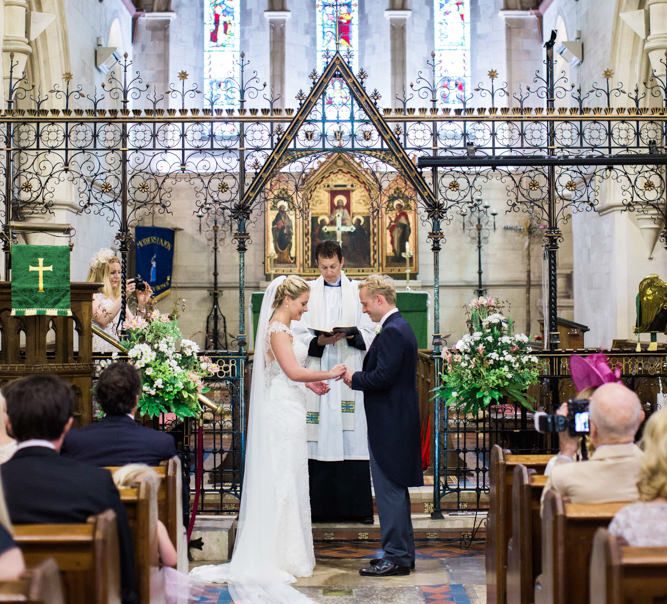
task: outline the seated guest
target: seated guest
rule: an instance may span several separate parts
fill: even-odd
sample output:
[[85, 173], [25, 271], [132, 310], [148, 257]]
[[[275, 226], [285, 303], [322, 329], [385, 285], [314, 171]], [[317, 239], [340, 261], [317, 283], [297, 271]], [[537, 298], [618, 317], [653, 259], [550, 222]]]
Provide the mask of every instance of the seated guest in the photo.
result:
[[158, 465], [160, 461], [176, 456], [175, 441], [170, 434], [142, 426], [134, 421], [141, 390], [141, 379], [138, 370], [128, 363], [118, 362], [110, 365], [101, 373], [95, 388], [95, 397], [106, 415], [101, 421], [95, 422], [83, 428], [73, 430], [67, 435], [63, 445], [62, 454], [80, 461], [100, 466], [120, 466], [132, 463], [144, 463], [150, 465]]
[[638, 487], [640, 501], [624, 508], [617, 513], [609, 527], [609, 532], [623, 538], [630, 546], [645, 547], [667, 547], [667, 407], [651, 415], [644, 428], [642, 443], [644, 454], [640, 467]]
[[0, 479], [0, 581], [9, 581], [17, 579], [24, 572], [25, 568], [24, 562], [21, 550], [17, 547], [12, 538], [12, 527], [6, 507], [2, 487], [2, 482]]
[[[576, 503], [600, 503], [618, 501], [633, 501], [638, 498], [637, 483], [642, 452], [634, 443], [634, 437], [644, 417], [638, 396], [622, 384], [608, 383], [597, 388], [590, 400], [590, 440], [595, 450], [588, 461], [573, 463], [560, 463], [555, 465], [544, 489], [543, 497], [551, 488]], [[570, 457], [578, 446], [578, 439], [566, 432], [560, 434], [561, 451], [559, 456], [563, 458]]]
[[[601, 352], [584, 357], [577, 355], [572, 355], [569, 360], [570, 374], [576, 390], [575, 400], [590, 399], [596, 389], [604, 384], [620, 382], [620, 369], [612, 370], [609, 366], [607, 356]], [[545, 476], [550, 476], [554, 465], [561, 463], [568, 463], [579, 457], [580, 447], [586, 444], [578, 439], [567, 438], [568, 433], [559, 432], [559, 454], [550, 459], [544, 472]], [[567, 416], [569, 406], [565, 403], [555, 412], [559, 415]]]
[[[161, 479], [159, 475], [150, 467], [144, 464], [128, 464], [116, 470], [113, 474], [113, 478], [114, 482], [118, 488], [130, 487], [140, 480], [148, 480], [154, 485], [157, 493]], [[171, 541], [165, 525], [159, 520], [157, 522], [157, 543], [160, 562], [162, 566], [176, 567], [177, 562], [177, 554], [176, 549]], [[154, 514], [157, 516], [157, 509]]]
[[119, 542], [123, 603], [137, 602], [133, 544], [125, 510], [109, 472], [59, 455], [63, 441], [73, 422], [74, 393], [70, 385], [59, 377], [48, 375], [35, 375], [12, 381], [3, 387], [3, 394], [7, 402], [8, 428], [18, 441], [18, 447], [13, 457], [2, 465], [2, 479], [7, 506], [11, 520], [15, 524], [44, 523], [85, 523], [89, 517], [111, 509], [116, 513]]
[[0, 396], [0, 465], [12, 457], [17, 447], [15, 439], [14, 439], [7, 434], [6, 427], [6, 402], [1, 393]]

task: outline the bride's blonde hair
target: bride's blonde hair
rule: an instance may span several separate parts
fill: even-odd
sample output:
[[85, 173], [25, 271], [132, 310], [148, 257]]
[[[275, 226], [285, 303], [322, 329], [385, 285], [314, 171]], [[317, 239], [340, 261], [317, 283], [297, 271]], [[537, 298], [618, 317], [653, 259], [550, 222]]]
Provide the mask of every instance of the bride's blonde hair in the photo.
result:
[[300, 277], [294, 275], [290, 275], [277, 287], [272, 307], [275, 311], [284, 302], [286, 298], [293, 300], [310, 290], [309, 286], [305, 280]]

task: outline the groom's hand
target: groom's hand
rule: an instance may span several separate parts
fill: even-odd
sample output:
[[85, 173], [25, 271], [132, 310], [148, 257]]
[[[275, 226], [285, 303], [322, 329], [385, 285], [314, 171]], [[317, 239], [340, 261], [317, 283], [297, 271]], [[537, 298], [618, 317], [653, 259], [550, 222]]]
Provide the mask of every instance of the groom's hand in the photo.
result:
[[351, 387], [352, 383], [352, 377], [353, 375], [349, 368], [343, 376], [343, 380], [345, 384], [349, 387]]

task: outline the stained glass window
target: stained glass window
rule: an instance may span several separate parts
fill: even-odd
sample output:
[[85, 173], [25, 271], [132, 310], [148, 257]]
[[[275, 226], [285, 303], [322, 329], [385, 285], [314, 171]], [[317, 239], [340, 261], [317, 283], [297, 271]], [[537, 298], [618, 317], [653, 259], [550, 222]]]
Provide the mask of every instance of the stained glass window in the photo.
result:
[[238, 89], [235, 83], [238, 78], [238, 63], [240, 48], [240, 38], [239, 15], [240, 11], [239, 0], [204, 0], [205, 30], [204, 34], [205, 82], [205, 93], [207, 100], [214, 99], [215, 106], [221, 108], [235, 108], [238, 103]]
[[469, 0], [434, 0], [434, 29], [436, 72], [436, 81], [438, 92], [438, 106], [461, 106], [470, 85], [470, 41]]
[[[337, 49], [356, 74], [358, 70], [358, 0], [317, 0], [316, 4], [317, 26], [317, 69], [321, 73]], [[350, 95], [347, 86], [336, 80], [332, 80], [325, 97], [325, 104], [328, 117], [336, 119], [345, 119], [341, 112], [350, 105]]]

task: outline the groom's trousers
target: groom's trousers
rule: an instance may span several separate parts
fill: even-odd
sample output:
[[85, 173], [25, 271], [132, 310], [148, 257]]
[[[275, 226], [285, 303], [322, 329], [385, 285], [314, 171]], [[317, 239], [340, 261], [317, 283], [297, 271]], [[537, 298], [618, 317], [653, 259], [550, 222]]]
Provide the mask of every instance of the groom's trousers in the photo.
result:
[[381, 529], [381, 541], [385, 559], [404, 567], [410, 567], [415, 559], [415, 553], [414, 536], [411, 518], [410, 500], [408, 488], [396, 483], [384, 473], [374, 458], [373, 453], [369, 446], [371, 472]]

